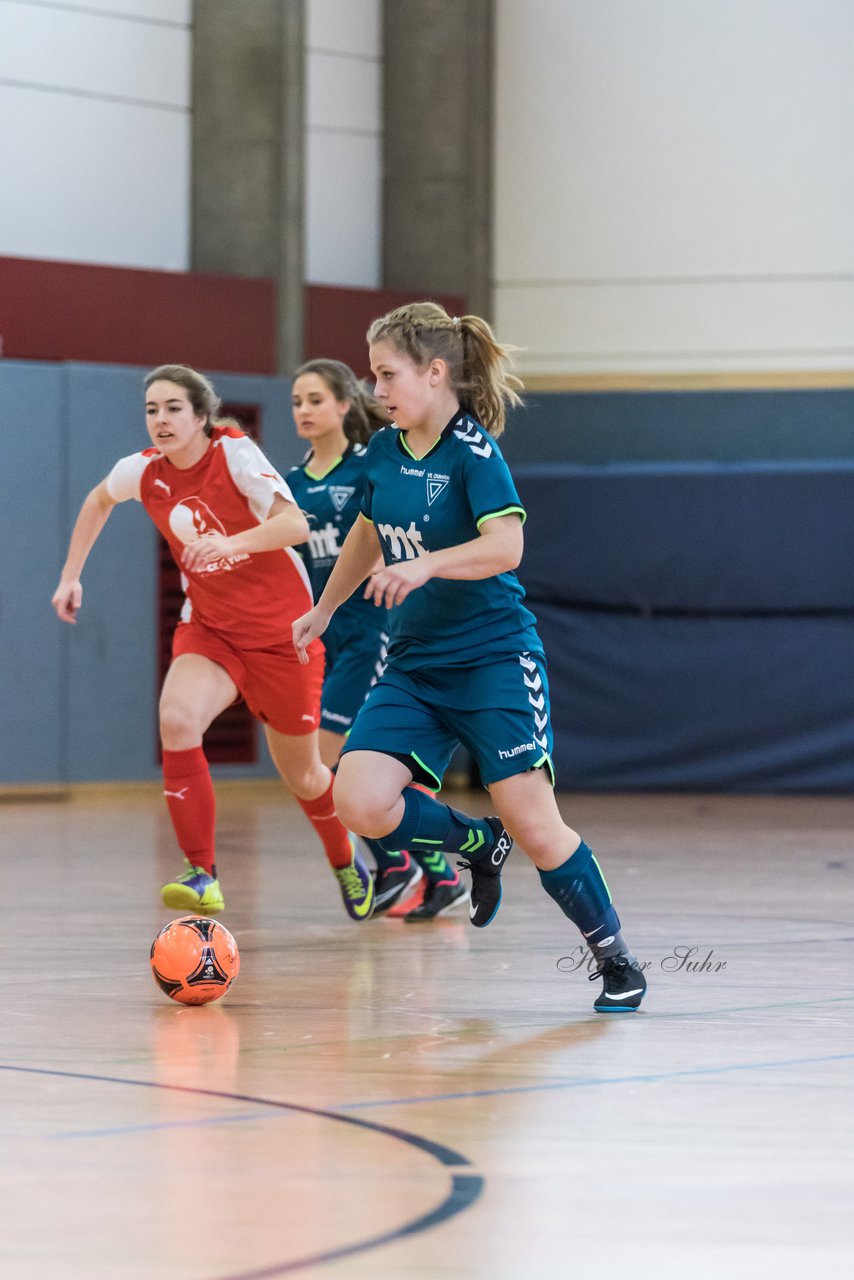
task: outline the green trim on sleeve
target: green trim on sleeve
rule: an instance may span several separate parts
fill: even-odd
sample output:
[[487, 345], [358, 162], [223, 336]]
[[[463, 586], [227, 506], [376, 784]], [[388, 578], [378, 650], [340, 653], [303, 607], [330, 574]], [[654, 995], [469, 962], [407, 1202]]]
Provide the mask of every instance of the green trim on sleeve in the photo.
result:
[[374, 522], [372, 521], [370, 517], [367, 516], [362, 512], [360, 510], [359, 515], [360, 517], [373, 527]]
[[518, 514], [521, 518], [523, 525], [526, 519], [526, 511], [520, 506], [515, 505], [500, 510], [486, 513], [479, 518], [476, 523], [478, 530], [485, 521], [511, 514]]

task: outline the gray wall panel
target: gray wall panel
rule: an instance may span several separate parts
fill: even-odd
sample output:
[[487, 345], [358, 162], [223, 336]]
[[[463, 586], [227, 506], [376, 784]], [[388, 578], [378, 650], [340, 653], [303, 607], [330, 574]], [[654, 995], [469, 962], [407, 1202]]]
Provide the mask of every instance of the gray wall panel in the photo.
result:
[[[159, 771], [156, 764], [157, 632], [156, 581], [157, 535], [140, 504], [129, 502], [115, 508], [83, 571], [83, 606], [70, 643], [68, 706], [69, 779], [73, 781], [157, 778]], [[141, 370], [116, 367], [70, 365], [66, 367], [70, 529], [85, 495], [106, 475], [117, 459], [147, 446], [148, 440], [144, 425]]]
[[64, 478], [61, 413], [62, 375], [59, 366], [4, 361], [0, 363], [0, 428], [2, 432], [3, 466], [0, 470], [0, 516], [4, 552], [0, 562], [0, 784], [30, 784], [62, 781], [66, 776], [63, 654], [67, 638], [64, 628], [52, 614], [49, 603], [58, 578], [63, 542]]

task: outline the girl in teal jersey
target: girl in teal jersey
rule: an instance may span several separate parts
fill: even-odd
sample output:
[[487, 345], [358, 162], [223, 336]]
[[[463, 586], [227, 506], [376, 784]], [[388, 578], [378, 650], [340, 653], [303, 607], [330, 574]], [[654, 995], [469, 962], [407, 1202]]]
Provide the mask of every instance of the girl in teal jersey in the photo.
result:
[[[389, 612], [390, 643], [386, 670], [369, 695], [343, 751], [334, 789], [336, 807], [346, 825], [389, 848], [439, 848], [460, 854], [472, 877], [470, 918], [478, 928], [492, 922], [501, 900], [501, 868], [515, 840], [537, 867], [543, 887], [579, 929], [596, 960], [603, 987], [593, 1006], [600, 1012], [636, 1011], [647, 988], [642, 970], [626, 943], [601, 870], [589, 846], [563, 821], [554, 797], [547, 675], [542, 647], [515, 571], [522, 558], [524, 511], [496, 441], [503, 429], [507, 404], [517, 403], [521, 383], [508, 372], [509, 355], [479, 316], [450, 317], [440, 305], [424, 302], [397, 309], [373, 323], [367, 335], [377, 394], [396, 430], [375, 434], [368, 448], [361, 518], [354, 523], [318, 603], [292, 628], [298, 654], [328, 627], [333, 614], [367, 578], [364, 597]], [[409, 786], [413, 780], [438, 783], [458, 742], [472, 753], [499, 816], [477, 820]]]
[[[292, 389], [292, 410], [297, 432], [311, 447], [305, 460], [287, 474], [288, 486], [309, 522], [310, 538], [301, 548], [316, 600], [328, 580], [346, 536], [358, 516], [364, 493], [366, 446], [374, 432], [388, 424], [388, 417], [346, 364], [330, 359], [313, 359], [296, 369]], [[378, 610], [358, 589], [337, 611], [325, 633], [326, 661], [321, 703], [320, 747], [323, 763], [334, 769], [360, 706], [384, 667], [387, 641], [385, 610]], [[374, 915], [391, 910], [413, 922], [433, 919], [468, 901], [468, 890], [440, 850], [422, 851], [413, 857], [407, 852], [387, 852], [377, 841], [367, 842], [377, 864]], [[409, 898], [418, 885], [420, 895]]]

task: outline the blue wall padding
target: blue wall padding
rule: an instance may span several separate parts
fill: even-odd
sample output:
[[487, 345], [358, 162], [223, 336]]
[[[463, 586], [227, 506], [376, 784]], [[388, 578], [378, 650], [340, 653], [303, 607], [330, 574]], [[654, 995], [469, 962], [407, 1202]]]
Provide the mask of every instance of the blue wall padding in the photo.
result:
[[604, 465], [616, 461], [752, 460], [846, 458], [854, 456], [851, 426], [854, 416], [854, 387], [780, 390], [631, 391], [525, 392], [525, 407], [512, 412], [501, 447], [513, 467], [532, 460]]
[[669, 464], [601, 467], [533, 466], [515, 468], [516, 485], [529, 512], [524, 577], [530, 597], [569, 604], [627, 608], [643, 612], [669, 610], [717, 614], [750, 612], [773, 613], [854, 610], [854, 463], [758, 463], [727, 466]]
[[581, 611], [542, 603], [534, 605], [548, 658], [558, 786], [563, 789], [628, 791], [677, 790], [752, 792], [849, 792], [854, 790], [854, 681], [851, 677], [854, 621], [830, 618], [663, 618]]
[[852, 791], [854, 783], [854, 465], [840, 464], [725, 467], [517, 468], [517, 482], [528, 512], [525, 556], [521, 571], [548, 655], [558, 786], [596, 790]]

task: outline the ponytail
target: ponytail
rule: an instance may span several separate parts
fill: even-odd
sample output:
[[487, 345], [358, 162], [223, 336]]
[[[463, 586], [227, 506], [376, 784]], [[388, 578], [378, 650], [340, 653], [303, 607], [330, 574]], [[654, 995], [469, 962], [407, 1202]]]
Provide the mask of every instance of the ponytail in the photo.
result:
[[441, 358], [448, 367], [450, 384], [464, 410], [469, 413], [495, 438], [504, 431], [507, 407], [521, 404], [522, 381], [510, 372], [514, 348], [498, 343], [488, 323], [476, 314], [452, 318], [441, 305], [433, 302], [418, 302], [397, 309], [374, 321], [368, 330], [367, 339], [369, 344], [386, 341], [422, 368], [434, 358]]

